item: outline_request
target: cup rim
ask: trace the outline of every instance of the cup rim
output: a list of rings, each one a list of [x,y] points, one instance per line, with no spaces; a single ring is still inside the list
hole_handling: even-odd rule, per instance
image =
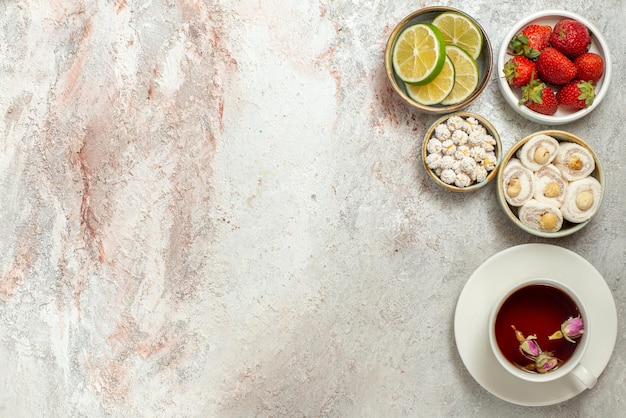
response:
[[[590,338],[590,331],[589,316],[583,301],[579,295],[570,287],[561,281],[550,278],[533,278],[517,283],[501,294],[496,305],[490,311],[488,323],[489,346],[492,353],[503,368],[511,374],[523,380],[539,383],[554,381],[571,373],[580,364],[588,346],[588,342]],[[577,306],[583,320],[585,327],[585,332],[577,343],[578,346],[573,355],[562,365],[555,370],[544,374],[534,373],[527,372],[515,366],[504,357],[500,350],[495,337],[495,320],[500,309],[509,296],[524,287],[532,285],[547,285],[552,286],[566,293],[574,302]]]

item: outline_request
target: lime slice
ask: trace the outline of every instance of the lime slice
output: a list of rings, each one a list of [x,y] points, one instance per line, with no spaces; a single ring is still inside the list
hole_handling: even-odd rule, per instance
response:
[[[466,51],[476,60],[479,56],[482,50],[483,40],[482,34],[478,27],[467,17],[458,13],[452,12],[444,12],[435,17],[432,23],[439,29],[443,36],[446,44],[458,46]]]
[[[399,78],[406,83],[413,84],[425,84],[431,81],[437,76],[444,64],[445,58],[445,43],[441,34],[437,28],[429,23],[418,23],[407,28],[398,36],[392,52],[392,61],[394,70]]]
[[[459,103],[468,98],[477,88],[479,81],[479,70],[476,62],[465,50],[453,45],[448,45],[445,52],[452,62],[455,72],[455,81],[453,89],[450,93],[441,103],[445,105],[450,105]]]
[[[409,96],[418,103],[425,105],[434,105],[439,103],[445,99],[452,90],[455,83],[455,74],[454,67],[451,60],[446,56],[442,70],[439,73],[432,81],[424,85],[417,85],[405,84]]]

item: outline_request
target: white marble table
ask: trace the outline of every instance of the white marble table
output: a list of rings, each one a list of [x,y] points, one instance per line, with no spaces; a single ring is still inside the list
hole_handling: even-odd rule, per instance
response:
[[[606,196],[598,217],[577,235],[555,241],[531,237],[514,227],[499,210],[494,186],[469,195],[445,192],[428,179],[417,158],[422,137],[434,117],[411,112],[389,89],[382,60],[386,39],[396,22],[415,9],[431,4],[458,7],[478,18],[498,50],[506,29],[520,17],[519,1],[430,2],[338,1],[302,2],[283,0],[233,1],[17,0],[0,2],[0,134],[0,416],[5,417],[433,417],[506,417],[617,416],[623,413],[626,394],[624,328],[620,323],[615,351],[597,386],[564,403],[545,407],[522,407],[502,400],[483,389],[466,370],[455,347],[453,327],[455,304],[468,277],[488,257],[512,246],[532,242],[556,244],[579,253],[598,269],[614,294],[620,321],[625,313],[626,228],[624,196],[626,179],[625,100],[620,88],[626,82],[623,25],[626,3],[619,0],[558,2],[561,6],[585,16],[604,32],[613,53],[614,87],[600,107],[584,120],[562,127],[589,141],[602,159],[607,175]],[[518,139],[544,127],[521,119],[506,105],[497,88],[495,71],[485,92],[468,110],[487,116],[499,130],[506,149]],[[544,1],[528,0],[522,14],[544,7]]]

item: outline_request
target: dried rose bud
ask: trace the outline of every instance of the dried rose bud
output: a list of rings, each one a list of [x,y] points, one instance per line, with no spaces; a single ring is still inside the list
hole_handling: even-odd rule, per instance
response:
[[[550,340],[564,338],[568,341],[573,343],[577,342],[572,339],[582,336],[584,332],[584,324],[582,318],[578,317],[575,318],[571,317],[561,324],[561,330],[556,332],[549,337]]]
[[[547,353],[541,352],[535,361],[535,369],[537,372],[542,374],[550,371],[556,368],[559,364],[559,360],[551,355],[551,353]]]
[[[581,337],[584,332],[584,324],[582,318],[577,317],[575,318],[570,318],[561,325],[561,330],[563,334],[565,339],[571,342],[575,342],[571,339]]]
[[[522,354],[529,359],[534,360],[542,351],[538,344],[536,340],[536,335],[532,335],[525,337],[521,331],[517,330],[515,326],[511,324],[511,326],[515,333],[516,339],[520,342],[519,349]]]
[[[538,344],[536,340],[536,336],[532,335],[527,337],[520,344],[519,348],[522,354],[528,358],[533,360],[542,353],[542,351]]]
[[[520,342],[524,341],[525,339],[525,338],[522,332],[516,329],[517,328],[513,325],[511,325],[511,326],[515,333],[516,339]]]

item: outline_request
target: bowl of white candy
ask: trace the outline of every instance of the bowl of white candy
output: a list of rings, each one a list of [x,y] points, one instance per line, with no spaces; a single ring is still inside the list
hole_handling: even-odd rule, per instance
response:
[[[496,176],[502,157],[502,146],[499,134],[495,127],[484,117],[470,112],[459,112],[439,118],[433,123],[425,135],[422,150],[422,158],[424,166],[429,176],[439,185],[448,190],[458,192],[467,192],[474,191],[485,186]]]

